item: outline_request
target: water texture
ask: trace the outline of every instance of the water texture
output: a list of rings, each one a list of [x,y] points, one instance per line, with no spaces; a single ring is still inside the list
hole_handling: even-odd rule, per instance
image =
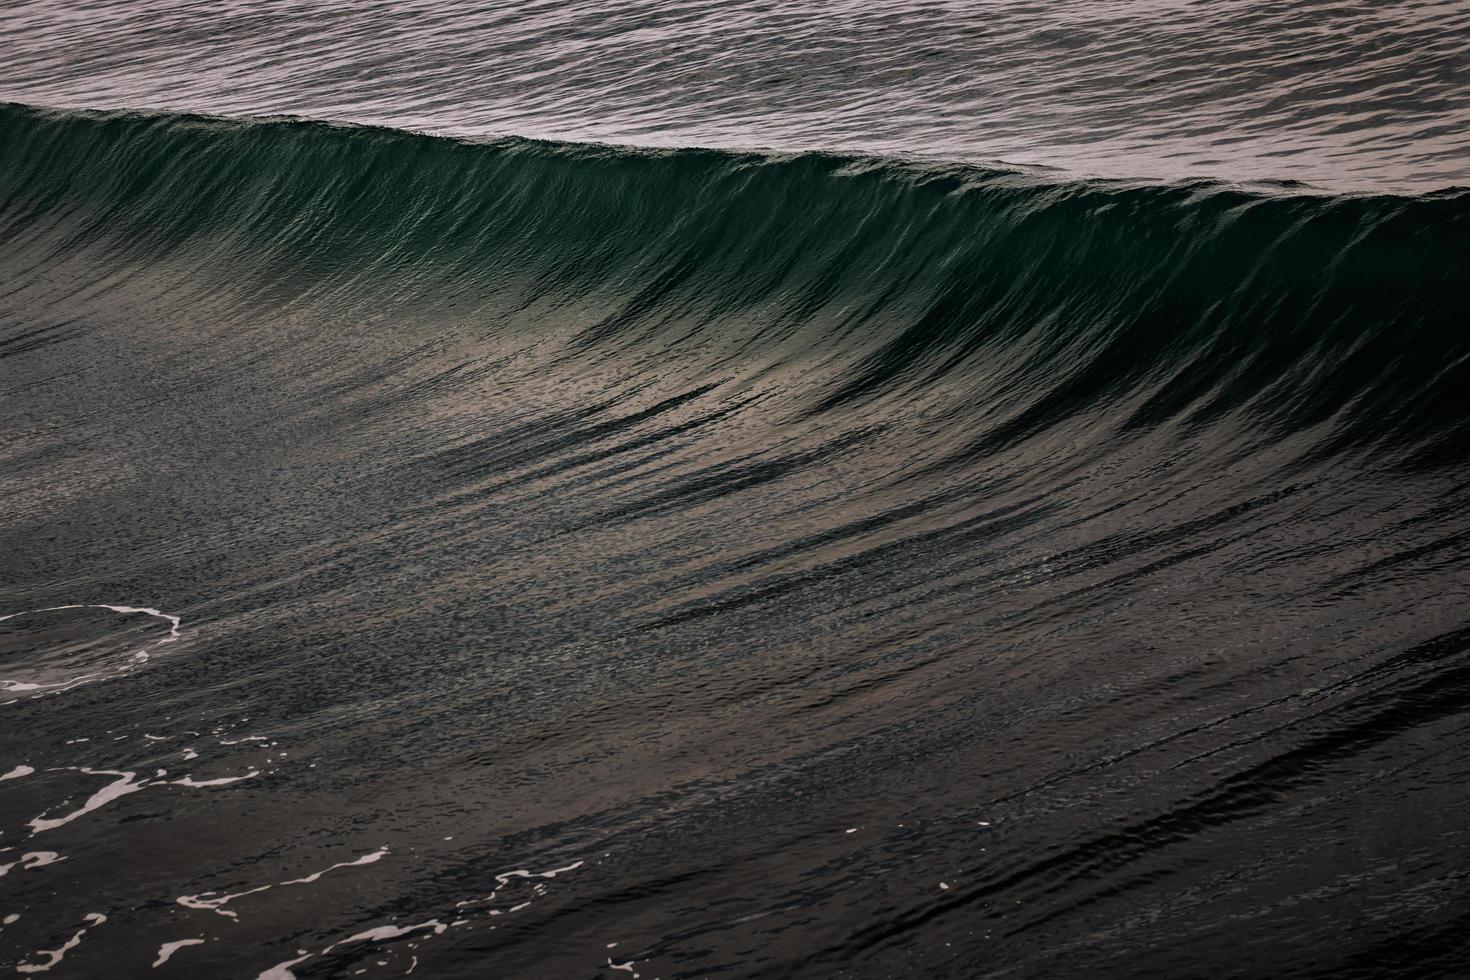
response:
[[[1034,165],[1087,176],[1300,181],[1341,191],[1423,192],[1470,184],[1470,9],[1461,0],[1271,3],[1255,0],[837,0],[830,2],[600,0],[466,3],[461,0],[160,0],[144,4],[118,0],[11,0],[0,19],[7,40],[0,98],[67,107],[189,110],[228,115],[288,114],[474,137],[506,136],[680,147],[836,151]]]
[[[1064,4],[650,5],[125,4],[7,7],[0,101],[0,968],[59,977],[1185,976],[1452,977],[1470,973],[1470,311],[1463,5]]]

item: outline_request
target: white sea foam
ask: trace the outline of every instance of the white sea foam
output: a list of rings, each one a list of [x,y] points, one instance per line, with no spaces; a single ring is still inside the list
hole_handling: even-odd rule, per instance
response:
[[[533,872],[523,869],[517,869],[495,875],[496,887],[492,892],[482,898],[466,900],[456,903],[456,907],[463,907],[474,904],[483,904],[494,900],[498,894],[511,880],[518,879],[554,878],[558,875],[575,870],[583,866],[584,861],[579,860],[569,865],[542,872]],[[509,910],[513,912],[529,903],[524,903]]]
[[[0,781],[21,778],[36,772],[33,767],[26,765],[17,765],[10,771],[0,776]]]
[[[258,770],[253,770],[245,775],[232,777],[224,777],[202,780],[194,780],[192,776],[185,776],[180,779],[171,781],[171,784],[195,788],[215,787],[234,783],[261,775]]]
[[[123,796],[140,791],[150,784],[146,782],[138,782],[136,772],[82,769],[77,770],[89,775],[111,775],[119,778],[94,793],[82,807],[60,818],[49,818],[38,816],[30,821],[29,825],[34,833],[41,833],[67,824]]]
[[[161,945],[158,951],[157,957],[152,966],[156,968],[165,964],[178,950],[189,946],[203,944],[207,940],[195,938],[167,942]]]
[[[27,615],[87,608],[106,609],[123,615],[144,614],[169,622],[169,635],[146,645],[121,666],[114,669],[113,673],[128,673],[135,665],[148,661],[150,648],[177,641],[180,637],[181,618],[153,608],[101,603],[82,603],[32,609],[0,616],[0,622]],[[106,671],[90,671],[65,680],[51,683],[5,679],[0,679],[0,690],[12,692],[32,692],[31,697],[62,693],[106,676]],[[17,701],[3,702],[8,705]]]
[[[438,918],[409,925],[388,924],[360,931],[335,942],[315,954],[298,949],[298,957],[283,962],[258,975],[257,980],[296,980],[290,968],[316,955],[326,955],[341,947],[364,942],[383,942],[430,931],[430,938],[441,935],[452,928],[470,925],[470,918],[452,919],[447,924]],[[532,879],[550,879],[582,867],[586,862],[579,860],[567,865],[540,872],[518,869],[495,875],[496,889],[484,898],[456,903],[456,908],[493,900],[499,891],[515,880]],[[239,893],[217,896],[212,892],[180,897],[177,902],[191,908],[213,911],[236,919],[235,913],[223,906],[238,898],[263,891],[275,886],[267,885]],[[305,877],[279,883],[283,885],[311,883],[332,870],[375,863],[390,852],[387,846],[351,861],[335,864]],[[523,901],[506,910],[492,909],[487,912],[492,916],[516,912],[531,906],[531,901]],[[413,955],[407,973],[411,973],[419,963]],[[410,942],[407,948],[414,949],[419,943]]]
[[[176,901],[187,908],[213,912],[232,919],[239,919],[236,911],[223,907],[236,899],[266,891],[274,887],[313,883],[330,871],[375,863],[389,853],[389,847],[385,847],[350,861],[338,863],[304,877],[260,886],[240,892],[221,895],[213,891],[181,896]]]
[[[378,850],[362,856],[351,861],[334,864],[323,870],[310,874],[303,878],[282,882],[281,885],[302,884],[313,883],[329,872],[338,869],[366,865],[376,863],[389,853],[389,848],[385,846]]]
[[[389,925],[379,926],[358,932],[324,948],[319,955],[327,955],[339,947],[362,942],[380,942],[399,938],[419,932],[430,931],[436,936],[443,934],[450,927],[437,919],[405,926]],[[258,975],[257,980],[295,980],[295,974],[289,969],[316,955],[305,950],[298,950],[298,956],[272,967]],[[411,964],[406,973],[411,973],[417,965],[417,958],[413,955]],[[369,863],[360,861],[333,867],[349,866],[358,863]],[[410,943],[410,949],[416,945]],[[384,965],[382,960],[378,965]]]
[[[232,919],[238,919],[238,914],[232,910],[225,909],[223,906],[239,898],[269,890],[273,885],[264,885],[241,892],[209,897],[218,894],[213,892],[206,892],[195,895],[181,896],[177,898],[178,904],[195,910],[212,911]]]
[[[13,869],[17,867],[23,870],[27,870],[42,867],[65,859],[59,853],[52,851],[37,851],[23,854],[18,860],[4,864],[0,864],[0,877],[4,877]]]
[[[407,926],[396,926],[388,925],[376,927],[357,933],[335,943],[323,950],[324,955],[341,946],[367,941],[382,941],[398,938],[419,931],[432,930],[435,935],[442,935],[449,927],[436,918],[425,922]]]
[[[76,771],[89,775],[117,776],[116,780],[92,794],[80,808],[59,818],[49,818],[41,814],[28,822],[33,834],[41,833],[65,825],[122,797],[156,785],[177,785],[192,788],[209,788],[230,784],[258,776],[260,771],[254,770],[243,776],[196,780],[190,774],[175,780],[166,780],[167,770],[157,770],[154,780],[139,779],[136,772],[64,767],[55,771]]]
[[[108,917],[99,913],[90,913],[83,917],[88,924],[80,929],[60,947],[54,950],[41,950],[31,955],[46,957],[45,963],[22,963],[16,966],[16,972],[29,974],[48,971],[60,963],[67,952],[79,945],[89,928],[106,922]]]
[[[290,968],[310,958],[312,954],[305,951],[297,951],[302,954],[293,959],[288,960],[269,968],[258,975],[257,980],[295,980],[295,975]]]
[[[106,609],[122,614],[145,614],[170,622],[170,635],[159,643],[175,641],[180,637],[181,618],[152,608],[107,604],[70,604],[23,611],[0,616],[0,622],[25,615],[48,612],[88,608],[99,608]]]

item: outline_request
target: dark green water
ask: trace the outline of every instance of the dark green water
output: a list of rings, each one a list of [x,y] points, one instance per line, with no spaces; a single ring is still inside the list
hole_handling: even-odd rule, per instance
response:
[[[99,38],[100,25],[141,13],[104,3],[64,30],[55,8],[31,3],[12,15],[21,54],[0,75],[0,97],[93,86],[71,105],[183,103],[225,115],[0,106],[0,964],[28,975],[217,977],[1195,976],[1454,977],[1470,972],[1470,468],[1470,193],[1445,187],[1459,157],[1361,146],[1341,181],[1266,180],[1248,153],[1218,173],[1110,179],[985,162],[978,153],[854,152],[772,111],[785,150],[636,148],[458,130],[458,137],[258,116],[286,97],[327,100],[352,73],[295,81],[278,64],[229,88],[220,73],[248,42],[162,31],[182,11]],[[284,63],[384,61],[358,112],[316,113],[373,122],[400,55],[384,47],[341,49],[326,5],[276,22]],[[550,65],[552,38],[605,54],[592,27],[552,31],[556,10],[528,7],[523,28]],[[692,83],[666,132],[723,119]],[[71,39],[74,71],[38,72],[42,54]],[[651,93],[596,121],[629,130]],[[402,37],[453,25],[403,15]],[[690,6],[675,36],[715,15]],[[148,55],[119,82],[129,44]]]

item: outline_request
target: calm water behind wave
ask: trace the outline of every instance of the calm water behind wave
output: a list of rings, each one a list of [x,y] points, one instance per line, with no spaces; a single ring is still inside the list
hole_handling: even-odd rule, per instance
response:
[[[229,114],[285,113],[471,136],[509,135],[647,145],[861,151],[977,162],[1007,161],[1112,177],[1296,180],[1332,189],[1416,192],[1470,183],[1470,10],[1460,0],[1279,4],[1240,0],[1149,0],[782,3],[758,2],[472,4],[375,0],[198,4],[19,0],[3,13],[8,63],[0,77],[0,98],[57,106],[178,109]]]
[[[153,5],[8,7],[0,115],[0,966],[43,977],[299,977],[1458,977],[1470,972],[1470,291],[1470,196],[1464,185],[1463,7],[1262,5],[708,6]]]

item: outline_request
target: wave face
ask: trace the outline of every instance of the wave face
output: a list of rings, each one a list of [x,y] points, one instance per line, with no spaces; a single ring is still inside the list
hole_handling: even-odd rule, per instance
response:
[[[631,149],[516,139],[464,142],[388,129],[169,114],[71,113],[0,106],[0,397],[3,401],[0,670],[48,664],[45,690],[3,673],[3,832],[28,855],[3,868],[22,916],[4,926],[17,965],[43,965],[58,947],[79,972],[144,974],[155,957],[204,975],[424,970],[429,976],[534,975],[1126,975],[1421,976],[1464,973],[1470,708],[1470,400],[1470,193],[1334,196],[1292,185],[1075,181],[1051,174],[856,155]],[[59,675],[86,653],[86,682]]]

